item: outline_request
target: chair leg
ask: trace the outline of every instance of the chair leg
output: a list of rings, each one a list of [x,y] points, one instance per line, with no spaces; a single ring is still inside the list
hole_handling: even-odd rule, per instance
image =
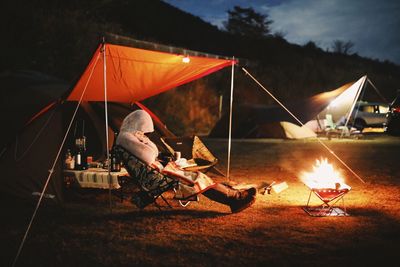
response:
[[[192,201],[184,201],[180,200],[178,201],[181,206],[183,207],[187,207],[190,203]]]
[[[173,208],[172,207],[169,203],[165,198],[164,196],[160,195],[161,199],[167,204],[169,208]]]
[[[162,206],[157,203],[157,200],[159,197],[167,204],[168,208],[172,208],[171,209],[173,208],[165,198],[164,196],[160,195],[158,196],[154,199],[154,203],[159,210],[161,210]]]

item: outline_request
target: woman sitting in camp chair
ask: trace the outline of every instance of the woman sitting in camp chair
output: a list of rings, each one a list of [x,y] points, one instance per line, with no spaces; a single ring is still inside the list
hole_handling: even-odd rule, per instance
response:
[[[232,213],[241,211],[249,207],[255,202],[257,190],[255,188],[251,188],[244,190],[237,190],[223,184],[215,182],[206,175],[200,172],[191,172],[182,170],[175,162],[171,161],[164,167],[157,158],[159,153],[157,146],[145,135],[154,131],[153,121],[148,113],[142,110],[136,110],[128,115],[123,122],[118,136],[116,142],[117,146],[120,146],[145,163],[150,166],[157,169],[164,174],[178,180],[177,186],[175,186],[175,199],[182,200],[191,199],[199,194],[202,194],[212,200],[228,206]]]

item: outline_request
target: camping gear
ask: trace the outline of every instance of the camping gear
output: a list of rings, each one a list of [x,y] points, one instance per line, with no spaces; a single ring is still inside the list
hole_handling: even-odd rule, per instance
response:
[[[90,168],[86,170],[64,170],[64,179],[69,180],[69,187],[76,186],[80,188],[91,188],[106,189],[110,188],[117,189],[121,188],[119,182],[119,178],[123,176],[127,176],[128,174],[126,170],[122,169],[118,172],[112,172],[109,174],[107,170],[102,168]]]
[[[70,118],[75,104],[67,102],[52,106],[48,111],[42,114],[25,126],[21,123],[23,130],[12,139],[2,148],[4,149],[0,159],[0,164],[3,174],[0,178],[3,185],[0,190],[10,200],[16,197],[23,199],[37,198],[31,193],[41,191],[46,176],[48,175],[49,165],[54,159],[58,148],[62,141],[62,137],[66,130],[66,120]],[[105,127],[104,116],[104,103],[92,102],[86,102],[81,104],[76,116],[78,120],[85,119],[85,132],[87,149],[94,161],[104,161],[106,158],[106,142],[104,132]],[[108,103],[110,132],[119,129],[121,123],[124,117],[139,106],[119,103]],[[63,202],[63,181],[64,157],[56,165],[54,169],[53,176],[47,189],[48,193],[57,196],[50,200],[53,202]],[[163,136],[174,136],[171,132],[167,130],[163,124],[154,119],[156,131],[154,135],[155,142],[163,149],[163,144],[158,140]],[[65,149],[65,154],[69,148],[74,155],[75,139],[74,134],[72,131],[66,139]],[[72,158],[71,165],[67,169],[75,169],[76,160]],[[111,138],[108,145],[113,146]]]
[[[206,180],[202,180],[199,184],[190,180],[187,184],[181,180],[187,180],[187,176],[182,176],[179,171],[168,170],[168,164],[163,173],[145,163],[120,145],[117,145],[113,148],[113,152],[121,159],[129,174],[128,180],[132,181],[129,183],[126,178],[118,181],[121,185],[121,198],[131,198],[132,203],[141,209],[152,203],[156,204],[159,209],[160,207],[156,201],[159,197],[170,207],[172,207],[166,199],[162,195],[163,193],[172,189],[175,193],[174,199],[178,200],[181,206],[185,207],[192,201],[199,201],[198,195],[201,191],[213,186],[213,181],[211,185],[206,187]],[[127,183],[129,185],[133,183],[139,190],[139,192],[135,192],[127,195],[124,188]],[[208,179],[204,174],[200,173],[192,173],[201,176],[200,179]]]
[[[182,166],[184,170],[191,171],[199,171],[206,172],[210,170],[214,171],[217,174],[224,176],[222,172],[217,169],[215,165],[218,163],[218,159],[213,155],[201,140],[198,136],[192,136],[190,137],[162,137],[161,139],[165,146],[169,150],[172,155],[174,155],[176,151],[180,152],[180,157],[187,159],[190,165]]]
[[[378,93],[380,94],[367,77],[368,76],[364,76],[354,82],[347,83],[333,90],[317,94],[307,99],[294,99],[285,105],[286,109],[278,105],[250,105],[246,104],[238,105],[233,108],[233,115],[234,119],[231,130],[233,138],[275,138],[294,139],[313,138],[317,136],[316,133],[325,131],[328,136],[340,133],[341,137],[346,136],[360,138],[360,133],[353,130],[349,122],[351,113],[355,108],[356,102],[367,83],[371,84]],[[209,137],[218,138],[222,138],[227,137],[229,126],[230,115],[228,112],[223,115],[210,132]],[[331,125],[337,124],[340,119],[344,118],[343,127],[339,129],[327,128],[325,117],[329,113],[332,119]],[[297,120],[293,117],[295,113]]]
[[[305,124],[311,120],[315,119],[320,112],[330,104],[330,102],[347,90],[353,83],[348,83],[332,91],[321,93],[307,99],[300,99],[287,105],[287,109],[291,111],[289,114],[282,106],[272,105],[241,105],[233,107],[233,116],[235,119],[232,125],[232,138],[286,138],[295,139],[315,137],[315,132],[300,124],[299,122]],[[209,137],[219,138],[227,136],[229,124],[229,114],[225,113],[210,132]],[[295,119],[291,115],[295,113],[299,121]]]
[[[3,131],[2,136],[1,157],[0,167],[3,171],[1,191],[11,196],[16,196],[22,198],[32,198],[32,192],[41,191],[46,183],[50,169],[54,179],[49,180],[47,191],[56,196],[55,200],[62,202],[62,165],[57,158],[59,154],[64,155],[67,148],[73,148],[73,139],[67,131],[69,125],[73,129],[75,121],[82,117],[85,121],[85,135],[87,139],[87,148],[95,160],[107,158],[112,145],[113,133],[118,130],[123,118],[133,110],[132,104],[149,97],[180,85],[202,77],[234,63],[234,61],[213,57],[202,56],[202,54],[187,50],[185,54],[191,57],[190,63],[182,63],[183,51],[174,48],[173,53],[167,53],[169,47],[163,52],[134,48],[115,44],[101,43],[88,66],[72,90],[68,94],[68,85],[64,82],[41,75],[14,75],[13,79],[6,77],[9,83],[2,83],[3,93],[17,93],[26,88],[26,92],[13,98],[5,97],[1,100],[10,99],[14,102],[4,106],[10,106],[9,120],[12,127],[10,131]],[[160,124],[161,136],[173,136],[159,120],[153,117],[154,125]],[[17,126],[10,114],[22,115]],[[33,101],[35,109],[26,114],[24,113]],[[20,97],[27,100],[21,108],[18,102]],[[50,89],[56,89],[57,94]],[[15,132],[19,132],[15,138]],[[107,61],[109,65],[105,68]],[[56,158],[55,163],[51,162]]]
[[[119,145],[113,147],[113,151],[122,161],[133,183],[138,186],[140,192],[133,193],[131,196],[131,202],[141,209],[145,208],[148,204],[155,203],[159,209],[160,207],[155,201],[160,197],[165,201],[170,208],[171,206],[162,195],[164,192],[177,188],[179,184],[178,180],[163,174],[148,165],[136,157],[131,153]]]
[[[333,136],[342,137],[344,136],[353,138],[358,139],[362,138],[363,135],[362,135],[361,131],[357,130],[358,129],[351,127],[349,130],[349,127],[340,125],[336,125],[336,123],[334,123],[332,118],[332,114],[326,114],[326,118],[325,123],[326,123],[324,131],[328,139],[330,140]]]
[[[272,183],[270,187],[274,192],[278,194],[287,189],[288,188],[288,184],[285,182],[277,183],[273,182],[275,183]]]
[[[310,188],[310,192],[307,204],[303,209],[311,216],[317,217],[332,216],[349,216],[349,214],[347,213],[344,201],[344,196],[351,190],[347,187],[339,189],[333,188]],[[309,205],[312,193],[316,195],[323,203],[323,204],[313,207]],[[336,203],[342,200],[342,207],[335,206]]]
[[[301,175],[301,179],[310,190],[310,192],[307,204],[303,209],[311,216],[347,216],[346,210],[344,204],[344,195],[348,193],[351,189],[351,187],[345,183],[341,173],[335,169],[333,165],[329,163],[327,158],[316,159],[316,164],[312,167],[312,171],[308,172],[303,172]],[[312,193],[313,193],[323,202],[320,206],[313,207],[309,206]],[[343,205],[342,208],[333,206],[341,199]]]
[[[66,101],[75,101],[75,107],[70,118],[67,128],[58,132],[45,129],[48,123],[39,125],[37,137],[41,137],[40,132],[46,133],[48,138],[54,142],[54,146],[45,145],[49,151],[47,159],[40,166],[41,173],[31,177],[31,187],[26,187],[23,183],[17,184],[7,176],[8,184],[14,184],[14,190],[8,191],[15,195],[15,190],[21,190],[19,196],[25,198],[32,192],[32,188],[38,188],[41,192],[34,211],[14,261],[14,266],[19,256],[33,221],[48,188],[59,191],[57,200],[61,201],[61,176],[62,163],[59,159],[62,154],[69,132],[78,112],[80,105],[86,101],[104,101],[104,119],[105,145],[101,147],[106,150],[106,159],[110,158],[109,152],[111,142],[109,140],[110,133],[108,118],[108,102],[118,102],[130,104],[143,100],[152,96],[202,77],[228,66],[234,66],[237,61],[217,57],[181,49],[179,53],[171,47],[162,46],[165,52],[135,48],[122,45],[107,43],[103,37],[103,42],[99,45],[87,67],[76,84],[67,95],[52,102],[29,120],[27,124],[31,124],[39,118],[44,117],[49,110],[54,111]],[[32,153],[31,146],[35,143],[30,140],[31,144],[25,152],[31,151],[30,164],[36,164],[37,153],[44,147],[37,147]],[[52,175],[58,172],[58,185],[52,186]],[[3,166],[9,169],[10,177],[15,176],[7,164]],[[3,156],[8,147],[1,149],[0,157]],[[24,168],[29,162],[24,162],[20,167]],[[26,178],[22,175],[19,179],[23,181]],[[123,43],[127,43],[127,39],[122,39]],[[182,60],[189,56],[191,60]],[[54,138],[54,132],[60,139]],[[114,36],[117,43],[119,36]],[[59,129],[64,128],[61,122]],[[111,200],[111,187],[109,193]],[[149,44],[147,41],[141,44]],[[153,49],[159,46],[154,45]],[[9,152],[9,157],[13,155]]]

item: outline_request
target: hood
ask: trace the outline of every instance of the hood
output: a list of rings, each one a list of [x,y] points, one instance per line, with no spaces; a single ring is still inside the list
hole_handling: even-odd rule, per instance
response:
[[[143,110],[137,110],[133,112],[132,112],[124,119],[120,129],[120,132],[129,132],[140,131],[144,133],[149,133],[154,131],[154,127],[153,122],[150,115],[145,111]]]

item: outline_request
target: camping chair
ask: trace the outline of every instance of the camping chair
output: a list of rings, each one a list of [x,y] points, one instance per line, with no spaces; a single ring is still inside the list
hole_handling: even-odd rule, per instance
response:
[[[183,168],[188,171],[200,171],[204,173],[208,172],[209,170],[213,170],[217,175],[225,176],[222,172],[217,169],[215,165],[218,163],[218,159],[213,155],[197,135],[190,137],[162,137],[161,140],[167,148],[172,155],[174,155],[176,151],[180,151],[182,157],[188,159],[189,162],[192,163],[190,167]]]
[[[162,195],[164,192],[172,190],[176,193],[179,188],[180,196],[184,192],[187,194],[192,194],[194,189],[187,185],[183,184],[175,177],[161,173],[161,172],[145,163],[124,148],[118,145],[113,147],[113,151],[122,162],[130,177],[122,177],[118,180],[121,187],[120,193],[121,199],[125,199],[131,197],[131,202],[141,209],[142,209],[148,205],[154,203],[159,209],[162,207],[155,202],[159,197],[166,203],[168,207],[172,208],[168,201]],[[182,198],[176,198],[181,206],[185,207],[193,201],[198,201],[199,199],[197,195],[193,195],[184,199]],[[132,193],[133,189],[139,189],[139,191]]]
[[[178,188],[179,181],[171,177],[164,175],[154,168],[151,167],[139,159],[131,153],[119,145],[113,147],[113,150],[123,163],[131,179],[127,180],[126,178],[120,181],[121,187],[125,189],[134,186],[138,187],[139,191],[131,193],[131,202],[135,204],[138,208],[143,209],[148,205],[154,203],[160,210],[161,206],[155,201],[160,197],[169,207],[172,207],[162,195],[164,192]],[[121,196],[127,197],[122,189]]]
[[[325,127],[325,131],[328,138],[329,139],[333,136],[341,137],[345,136],[346,137],[352,137],[357,138],[357,139],[361,137],[361,132],[356,129],[351,127],[350,130],[348,126],[338,125],[333,122],[332,114],[326,114]]]

